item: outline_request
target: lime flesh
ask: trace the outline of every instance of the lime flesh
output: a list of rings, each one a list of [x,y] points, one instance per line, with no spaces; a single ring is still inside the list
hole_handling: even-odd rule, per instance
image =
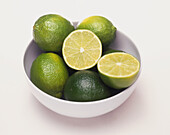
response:
[[[102,54],[102,46],[101,42],[97,36],[92,32],[88,30],[76,30],[69,34],[69,36],[65,39],[62,50],[63,56],[63,57],[67,65],[72,68],[76,70],[81,70],[88,69],[95,66],[97,63]]]

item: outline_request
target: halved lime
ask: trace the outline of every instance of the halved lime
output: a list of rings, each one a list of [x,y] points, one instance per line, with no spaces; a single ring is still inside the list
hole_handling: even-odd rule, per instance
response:
[[[119,52],[115,52],[117,53],[112,53],[104,55],[98,62],[98,63],[97,67],[100,74],[100,76],[104,83],[110,87],[117,89],[120,89],[125,88],[131,85],[136,79],[140,68],[140,64],[138,60],[133,56],[127,53]]]
[[[81,70],[88,69],[96,65],[98,61],[102,54],[102,46],[101,42],[97,36],[92,32],[88,30],[76,30],[74,31],[68,35],[68,36],[64,41],[63,47],[62,49],[63,57],[67,65],[72,68],[77,70]]]

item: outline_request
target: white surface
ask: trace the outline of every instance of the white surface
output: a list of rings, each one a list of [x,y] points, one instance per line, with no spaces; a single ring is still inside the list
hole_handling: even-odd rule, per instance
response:
[[[48,108],[62,115],[78,118],[86,118],[95,117],[109,112],[113,110],[119,106],[126,101],[129,96],[130,96],[135,89],[138,83],[139,78],[137,79],[135,83],[120,93],[115,96],[113,96],[104,100],[100,100],[100,101],[81,103],[83,102],[72,102],[59,99],[53,97],[43,92],[34,85],[30,80],[30,71],[32,63],[43,51],[38,47],[34,41],[31,41],[26,50],[25,51],[23,63],[25,71],[25,76],[27,79],[30,86],[31,86],[30,89],[35,97],[44,105]],[[117,30],[116,35],[115,41],[111,43],[109,47],[113,49],[121,50],[128,53],[132,54],[134,56],[141,62],[140,55],[136,47],[132,41],[126,36],[124,34]],[[139,77],[141,76],[138,73]]]
[[[170,10],[170,0],[141,0],[143,1],[130,0],[126,1],[122,0],[117,1],[109,0],[100,1],[98,0],[64,0],[60,1],[54,0],[43,1],[37,0],[36,1],[30,0],[29,1],[17,0],[13,1],[9,0],[4,1],[0,0],[0,14],[1,18],[0,23],[0,35],[1,39],[0,60],[1,64],[0,71],[0,79],[1,85],[0,92],[0,135],[14,135],[12,134],[24,135],[37,134],[44,135],[48,134],[53,135],[88,135],[104,135],[102,134],[112,135],[166,135],[170,134],[170,89],[169,85],[170,65],[170,52],[169,54],[170,46],[169,34],[170,28],[170,20],[169,16]],[[36,19],[40,16],[49,13],[57,13],[71,20],[76,21],[91,15],[103,15],[113,21],[115,25],[120,30],[130,37],[136,44],[141,54],[143,69],[139,83],[135,91],[129,99],[121,106],[115,110],[103,116],[90,119],[77,119],[61,116],[47,109],[38,102],[31,93],[23,73],[22,64],[22,57],[26,47],[32,38],[32,27]]]

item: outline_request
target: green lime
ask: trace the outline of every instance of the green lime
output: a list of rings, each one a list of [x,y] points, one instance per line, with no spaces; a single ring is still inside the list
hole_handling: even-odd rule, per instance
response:
[[[33,27],[33,33],[34,39],[37,44],[42,50],[46,51],[61,52],[63,42],[67,35],[74,30],[74,28],[69,21],[62,17],[58,15],[53,14],[49,14],[41,17],[36,21]]]
[[[39,55],[34,61],[31,68],[31,81],[39,88],[43,91],[55,97],[59,97],[59,99],[62,95],[61,93],[63,90],[63,88],[65,84],[67,79],[68,79],[68,72],[65,64],[61,57],[56,54],[52,53],[43,53]]]
[[[104,55],[111,53],[120,52],[125,52],[121,50],[109,49],[108,50],[103,52],[103,56]]]
[[[111,96],[111,93],[108,87],[106,87],[100,79],[99,75],[95,72],[88,70],[80,70],[82,71],[78,71],[71,76],[70,76],[65,85],[64,90],[64,96],[66,100],[75,101],[85,102],[86,101],[91,101],[100,100],[108,97]]]
[[[139,72],[140,66],[140,64],[138,60],[133,56],[127,53],[117,52],[116,53],[112,53],[104,55],[99,61],[97,65],[98,70],[100,74],[100,76],[103,82],[110,87],[117,89],[120,89],[125,88],[131,85],[137,78]]]
[[[67,65],[73,69],[78,70],[88,69],[95,66],[97,63],[102,54],[102,46],[101,42],[97,36],[92,32],[89,30],[76,30],[72,32],[68,35],[68,36],[64,41],[63,47],[62,50],[63,57]]]
[[[116,32],[116,27],[112,24],[113,23],[106,18],[101,16],[92,16],[90,17],[89,17],[85,19],[78,25],[77,29],[86,29],[90,30],[96,34],[99,38],[101,40],[102,44],[104,47],[105,48],[114,40]]]

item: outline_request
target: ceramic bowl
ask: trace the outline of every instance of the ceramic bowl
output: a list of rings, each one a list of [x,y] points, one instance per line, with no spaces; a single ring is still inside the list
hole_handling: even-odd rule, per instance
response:
[[[26,49],[24,54],[23,63],[25,74],[26,77],[30,86],[31,86],[30,89],[32,93],[38,101],[51,110],[59,114],[71,117],[82,118],[87,118],[99,116],[109,112],[115,109],[123,103],[125,102],[135,89],[137,85],[139,78],[141,70],[142,69],[140,69],[137,80],[129,87],[125,89],[121,92],[111,97],[101,100],[89,102],[78,102],[68,101],[61,99],[56,98],[49,95],[42,91],[33,84],[30,79],[30,70],[32,63],[37,57],[39,55],[44,52],[40,49],[39,49],[35,42],[32,40]],[[110,46],[111,48],[119,50],[122,50],[136,57],[139,61],[141,64],[141,60],[139,52],[137,48],[133,42],[124,34],[118,30],[117,29],[116,36],[116,37],[114,41]],[[73,23],[75,27],[77,23]]]

